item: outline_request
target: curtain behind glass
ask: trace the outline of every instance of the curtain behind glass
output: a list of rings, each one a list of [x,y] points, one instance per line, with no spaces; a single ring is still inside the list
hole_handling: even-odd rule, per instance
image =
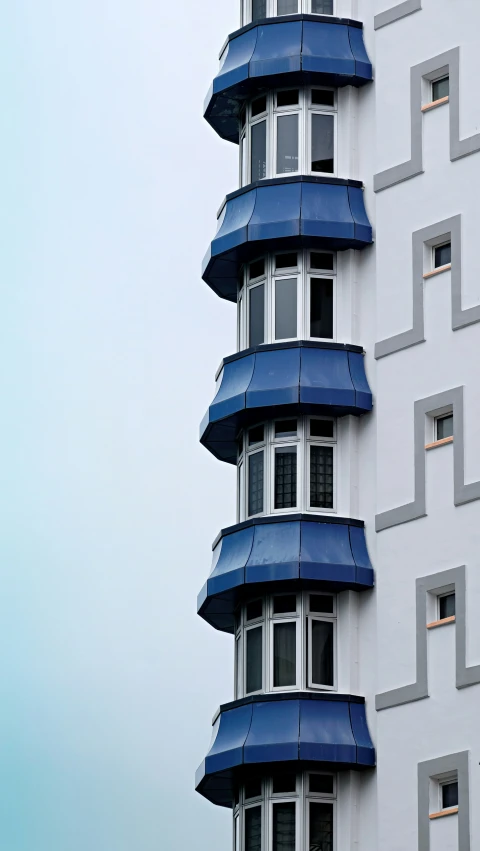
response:
[[[333,15],[333,0],[312,0],[312,14],[324,14]]]
[[[245,851],[261,851],[261,806],[258,806],[245,809]]]
[[[295,507],[297,503],[297,460],[296,447],[276,447],[275,452],[275,509]]]
[[[297,172],[299,164],[298,161],[298,114],[292,115],[282,115],[277,118],[277,158],[276,173],[279,174]]]
[[[330,686],[334,686],[333,655],[333,636],[334,630],[333,623],[324,621],[312,620],[312,627],[311,631],[312,641],[311,654],[312,652],[312,683],[317,685]]]
[[[274,624],[274,687],[281,687],[294,686],[296,683],[296,623],[292,622]]]
[[[246,631],[246,694],[261,690],[262,686],[262,626],[260,626]]]
[[[311,507],[333,508],[333,448],[326,446],[310,446],[310,503]]]
[[[293,338],[297,336],[297,278],[280,278],[275,281],[275,340],[279,340]]]
[[[310,802],[309,807],[309,851],[333,851],[333,805],[328,803]]]
[[[249,456],[248,461],[248,512],[249,516],[263,512],[263,505],[264,455],[262,450]]]
[[[295,808],[296,806],[294,802],[286,802],[284,803],[273,804],[273,851],[295,851]]]

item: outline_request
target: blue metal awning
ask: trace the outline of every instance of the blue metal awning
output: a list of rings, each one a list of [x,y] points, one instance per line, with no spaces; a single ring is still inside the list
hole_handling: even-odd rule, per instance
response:
[[[299,694],[257,695],[222,706],[214,726],[212,747],[196,774],[196,790],[214,803],[228,807],[232,806],[237,778],[261,767],[266,771],[274,771],[279,765],[290,770],[318,769],[327,766],[330,770],[361,769],[375,766],[375,753],[368,729],[363,698],[346,695],[303,692]]]
[[[223,530],[214,546],[212,571],[198,598],[198,614],[216,628],[233,634],[235,627],[234,612],[239,600],[244,594],[268,593],[269,582],[282,583],[282,588],[293,587],[318,588],[318,582],[324,588],[340,591],[349,589],[362,590],[373,587],[374,576],[367,550],[363,522],[334,517],[322,517],[298,514],[279,517],[254,518]]]
[[[372,243],[372,229],[365,209],[362,184],[357,181],[309,176],[297,176],[258,181],[228,195],[220,217],[220,226],[203,263],[203,279],[219,296],[236,302],[240,268],[242,264],[268,251],[303,247],[326,248],[331,250],[360,249]]]
[[[359,87],[372,80],[372,67],[364,46],[362,26],[359,22],[326,16],[292,15],[279,18],[267,19],[250,24],[231,34],[228,38],[221,67],[213,82],[205,102],[205,118],[222,138],[238,143],[239,133],[238,118],[243,102],[257,93],[280,86],[313,85],[338,87],[351,85]]]
[[[226,358],[223,362],[223,373],[219,389],[202,422],[200,429],[200,440],[217,458],[234,464],[237,460],[237,436],[240,428],[263,419],[307,413],[326,414],[333,416],[360,415],[372,410],[372,396],[365,373],[363,353],[361,347],[330,343],[316,343],[309,340],[288,343],[259,346]]]

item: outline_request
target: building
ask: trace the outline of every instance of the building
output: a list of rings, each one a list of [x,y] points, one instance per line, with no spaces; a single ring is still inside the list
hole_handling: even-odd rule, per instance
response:
[[[238,465],[237,523],[221,531],[213,545],[213,569],[199,597],[199,614],[215,628],[231,633],[235,648],[235,695],[214,716],[212,745],[197,775],[197,790],[215,804],[232,808],[234,851],[473,851],[480,847],[480,743],[480,629],[474,615],[480,596],[480,455],[473,435],[480,413],[477,348],[480,338],[480,290],[475,269],[476,220],[480,165],[480,114],[472,82],[478,75],[480,4],[467,0],[243,0],[241,28],[227,38],[204,114],[219,136],[239,146],[239,187],[225,198],[202,277],[219,296],[238,305],[238,351],[223,359],[215,394],[201,427],[201,441],[220,461]]]

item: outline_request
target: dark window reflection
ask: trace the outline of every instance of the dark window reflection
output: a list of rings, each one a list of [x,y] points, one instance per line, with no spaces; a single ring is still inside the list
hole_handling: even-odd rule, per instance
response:
[[[333,173],[334,169],[334,116],[330,115],[312,114],[312,171],[316,172]]]

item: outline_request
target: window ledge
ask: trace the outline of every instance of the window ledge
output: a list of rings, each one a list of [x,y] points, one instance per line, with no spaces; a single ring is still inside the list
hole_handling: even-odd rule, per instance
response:
[[[435,101],[427,103],[421,107],[421,112],[425,112],[438,107],[449,102],[449,95],[439,99]]]
[[[429,815],[430,820],[448,816],[458,814],[459,810],[459,806],[456,806],[439,812],[433,813]]]
[[[451,436],[433,442],[425,445],[425,450],[429,450],[448,444],[453,443],[454,438]]]
[[[427,272],[423,274],[423,278],[426,279],[450,270],[451,270],[451,263],[438,267],[431,271]]]
[[[456,621],[456,616],[449,616],[449,617],[438,620],[427,624],[427,629],[433,629],[437,627],[453,623]]]

